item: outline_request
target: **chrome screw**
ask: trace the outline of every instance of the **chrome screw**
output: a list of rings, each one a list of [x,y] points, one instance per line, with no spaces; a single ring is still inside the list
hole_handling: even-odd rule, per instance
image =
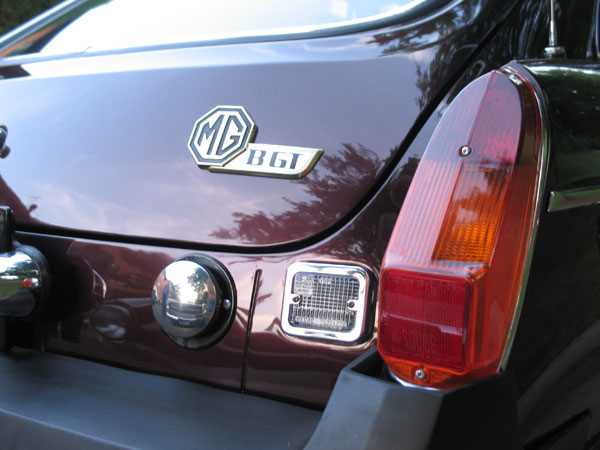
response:
[[[471,154],[472,150],[471,146],[467,145],[460,147],[460,155],[464,157],[465,157]]]
[[[296,303],[300,303],[301,299],[301,296],[299,295],[294,295],[292,298],[292,302]]]
[[[355,307],[355,302],[353,301],[348,301],[347,306],[347,307],[351,309]]]
[[[414,375],[416,379],[421,380],[421,381],[426,379],[426,374],[424,370],[420,369],[419,369],[415,371]]]
[[[222,303],[222,306],[224,310],[228,310],[232,307],[232,303],[230,299],[224,299]]]

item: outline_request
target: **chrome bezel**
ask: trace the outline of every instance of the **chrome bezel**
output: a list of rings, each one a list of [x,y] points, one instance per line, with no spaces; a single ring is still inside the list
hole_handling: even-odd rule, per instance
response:
[[[593,186],[591,187],[581,188],[559,191],[551,191],[547,211],[552,212],[561,211],[575,208],[595,205],[600,203],[600,186]]]
[[[534,215],[529,236],[522,277],[515,310],[501,360],[498,369],[498,373],[506,369],[516,333],[522,309],[533,256],[536,237],[542,210],[544,209],[544,196],[549,160],[550,137],[548,126],[548,114],[546,109],[546,105],[540,94],[540,89],[535,80],[524,67],[517,63],[512,63],[504,68],[508,73],[524,79],[532,86],[535,99],[538,109],[541,128],[541,137],[539,145],[538,181],[536,189],[536,196],[534,210]]]
[[[358,341],[362,336],[365,329],[369,287],[369,277],[365,269],[359,266],[355,266],[321,263],[297,262],[290,265],[287,272],[284,292],[284,296],[281,314],[281,323],[283,331],[289,335],[307,338],[322,339],[339,341],[348,343]],[[294,294],[292,293],[292,289],[294,276],[301,272],[306,272],[320,274],[350,276],[358,280],[359,284],[358,298],[353,309],[357,313],[355,326],[351,331],[345,332],[340,332],[310,329],[292,326],[289,321],[289,310],[293,303]]]

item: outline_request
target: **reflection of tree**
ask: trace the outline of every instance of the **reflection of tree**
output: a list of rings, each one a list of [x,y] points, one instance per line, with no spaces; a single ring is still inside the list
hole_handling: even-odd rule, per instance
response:
[[[432,42],[436,44],[449,36],[458,28],[463,26],[473,18],[475,13],[478,12],[481,6],[481,0],[477,2],[463,2],[444,14],[440,14],[420,23],[417,27],[407,28],[378,34],[373,37],[373,42],[383,47],[383,54],[392,54],[397,52],[409,50],[413,51],[422,49],[432,45]]]
[[[181,289],[179,285],[173,283],[173,282],[169,281],[167,285],[163,294],[164,296],[163,301],[165,301],[169,298],[178,299],[176,298],[181,298]]]
[[[198,292],[206,289],[206,283],[207,279],[205,274],[198,270],[193,270],[195,271],[186,277],[189,283],[194,289],[194,291]]]
[[[214,301],[211,301],[211,298],[206,274],[199,270],[193,270],[195,271],[187,276],[187,281],[191,287],[190,291],[194,293],[193,301],[192,303],[200,309],[197,309],[204,314],[207,308],[213,311],[214,307]],[[180,292],[177,292],[178,298],[183,299]]]
[[[404,164],[401,165],[398,172],[393,181],[394,187],[391,193],[393,197],[392,201],[394,205],[400,206],[405,198],[419,163],[421,157],[413,156],[409,156]]]
[[[424,64],[416,63],[417,79],[417,86],[420,91],[420,95],[416,100],[420,108],[424,108],[439,91],[444,81],[450,79],[451,75],[460,68],[462,62],[475,48],[481,39],[491,29],[491,21],[497,17],[489,14],[481,14],[482,0],[474,2],[463,2],[442,14],[436,15],[414,27],[404,27],[398,30],[376,34],[370,42],[383,47],[382,54],[387,55],[401,52],[410,54],[430,48],[436,51],[433,57]],[[468,32],[464,31],[468,27]]]
[[[275,235],[281,234],[281,230],[285,230],[286,237],[291,240],[298,236],[304,235],[307,229],[313,229],[315,223],[332,223],[333,219],[339,219],[340,217],[332,217],[336,209],[331,207],[348,198],[359,200],[362,196],[365,184],[371,184],[383,164],[376,153],[360,145],[343,144],[343,149],[338,153],[331,155],[324,155],[306,180],[305,191],[312,198],[308,201],[296,201],[285,197],[290,206],[285,212],[278,214],[269,214],[263,211],[253,214],[239,212],[235,213],[236,228],[221,228],[210,234],[221,239],[238,240],[245,242],[263,242]],[[344,212],[338,210],[337,215],[340,216]]]
[[[363,261],[370,261],[377,267],[386,248],[399,212],[419,162],[419,157],[405,155],[389,181],[385,190],[382,194],[375,197],[375,201],[370,204],[369,210],[359,215],[344,232],[348,235],[339,237],[344,244],[340,246],[339,241],[335,240],[325,244],[322,250],[328,254],[342,258],[356,258]],[[374,215],[378,217],[374,221]]]
[[[0,51],[0,57],[20,55],[27,53],[36,53],[42,51],[44,47],[64,29],[88,11],[101,5],[109,2],[111,0],[91,0],[82,5],[77,5],[71,9],[65,8],[66,12],[48,23],[40,29],[35,29],[34,32],[17,41]]]

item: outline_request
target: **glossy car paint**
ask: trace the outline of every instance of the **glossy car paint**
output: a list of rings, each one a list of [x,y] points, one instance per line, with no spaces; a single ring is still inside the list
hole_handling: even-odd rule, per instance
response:
[[[2,67],[3,73],[16,76],[0,83],[26,82],[36,89],[64,84],[58,90],[66,94],[74,72],[113,90],[107,81],[132,79],[125,71],[130,68],[151,86],[177,70],[156,70],[167,66],[180,68],[182,80],[201,68],[221,74],[246,67],[281,87],[285,85],[276,75],[304,74],[318,90],[308,99],[325,98],[329,114],[345,112],[331,135],[322,120],[308,120],[331,155],[319,173],[283,188],[291,202],[280,210],[260,204],[240,215],[205,208],[208,217],[218,217],[228,234],[215,237],[215,222],[202,217],[201,211],[185,211],[202,224],[197,234],[176,230],[176,224],[159,232],[128,221],[115,212],[104,225],[84,226],[76,220],[57,221],[35,211],[23,185],[2,166],[1,202],[13,206],[20,221],[19,240],[38,246],[47,255],[54,272],[56,294],[43,323],[16,324],[19,342],[26,345],[281,398],[316,405],[324,405],[341,367],[373,344],[374,334],[370,332],[360,344],[347,346],[289,337],[282,333],[279,321],[285,271],[296,260],[356,263],[368,269],[376,280],[383,251],[422,151],[448,102],[474,77],[516,58],[540,58],[547,43],[547,15],[541,2],[527,0],[512,8],[495,2],[464,2],[453,6],[466,9],[439,22],[425,20],[379,32],[324,39],[98,56],[72,60],[27,63],[46,71],[37,75],[25,65]],[[575,210],[542,214],[526,298],[507,369],[517,375],[522,440],[543,439],[575,418],[591,413],[590,436],[600,428],[597,419],[598,351],[597,347],[598,237],[598,205]],[[197,250],[220,259],[232,273],[238,290],[238,312],[229,334],[212,349],[195,352],[180,349],[167,339],[152,320],[149,299],[153,279],[172,259]],[[590,117],[596,114],[594,102],[579,93],[595,85],[597,65],[588,63],[584,79],[570,61],[553,69],[565,79],[554,79],[529,66],[544,89],[551,116],[551,163],[548,189],[595,185],[597,134],[589,123],[572,118],[579,107]],[[256,141],[295,145],[313,144],[287,141],[290,136],[313,139],[311,133],[293,126],[309,115],[295,109],[290,124],[266,93],[250,94],[236,91],[252,103],[246,105],[260,128]],[[572,9],[567,2],[557,1],[559,37],[570,58],[592,60],[595,51],[589,36],[594,36],[593,1],[582,2]],[[44,148],[42,138],[22,134],[32,125],[14,107],[6,113],[16,121],[18,134],[8,119],[10,154],[1,164],[9,163],[24,148]],[[132,186],[144,186],[147,181],[123,149],[143,153],[139,148],[166,148],[160,145],[126,146],[119,140],[116,149],[106,148],[110,161],[123,163],[118,182],[129,168]],[[226,177],[227,185],[259,195],[264,182],[271,190],[282,181],[200,172],[200,177]],[[184,145],[190,133],[181,125],[168,124],[168,134],[180,140],[178,161],[198,171]],[[573,145],[573,152],[558,144],[572,125],[588,145]],[[357,106],[377,115],[379,108],[391,117],[384,127],[367,124],[363,110],[353,111]],[[354,90],[351,96],[321,83],[332,69],[337,81]],[[100,182],[110,180],[109,169],[83,163]],[[94,194],[96,200],[113,201],[117,196],[109,187]],[[345,76],[347,70],[360,70],[362,57],[373,64],[360,75]],[[132,203],[136,216],[150,217],[148,205]],[[63,169],[46,156],[55,184]],[[452,30],[449,38],[434,37],[441,23]],[[560,91],[570,81],[581,84],[577,93]],[[381,100],[385,90],[394,93],[392,108]],[[102,140],[118,134],[126,142],[126,132],[108,129]],[[256,53],[269,50],[279,53],[270,62]],[[160,210],[170,198],[158,196],[152,206]],[[300,96],[286,92],[279,107]],[[66,183],[69,198],[82,184]],[[241,194],[234,194],[234,207],[241,210]],[[37,119],[54,115],[49,105]],[[166,111],[170,100],[158,92]],[[162,123],[155,117],[149,122],[157,129]],[[585,176],[572,175],[577,168],[587,171]],[[96,274],[107,284],[105,295]],[[200,55],[205,59],[200,63],[189,64]],[[484,30],[493,32],[480,43]],[[19,168],[30,161],[21,156]],[[410,102],[410,118],[403,112]],[[364,134],[355,130],[365,123]],[[218,63],[229,66],[219,72]]]
[[[204,252],[222,261],[231,272],[238,290],[236,319],[226,337],[212,348],[196,351],[182,349],[169,340],[160,330],[152,315],[149,296],[155,278],[165,265],[182,255],[203,249],[173,248],[86,240],[27,233],[19,233],[19,240],[35,246],[48,255],[50,266],[54,268],[55,301],[50,306],[44,323],[33,323],[19,335],[30,346],[106,361],[133,368],[187,378],[228,387],[293,399],[319,405],[326,401],[340,369],[374,343],[374,330],[368,330],[362,343],[350,345],[342,345],[285,336],[281,331],[280,318],[283,283],[288,266],[299,259],[312,261],[357,263],[367,268],[374,277],[397,213],[397,209],[417,164],[415,156],[406,160],[390,185],[397,197],[391,197],[388,190],[382,191],[358,216],[336,233],[318,244],[298,251],[273,254],[251,255]],[[380,219],[375,228],[372,221],[373,213]],[[251,310],[252,322],[249,329],[248,319]],[[347,240],[355,244],[348,250]]]
[[[519,408],[525,438],[530,439],[547,433],[559,423],[565,423],[582,414],[590,416],[590,430],[597,430],[600,425],[597,416],[600,403],[596,388],[600,374],[597,361],[600,354],[597,343],[599,314],[597,296],[600,286],[599,208],[592,204],[568,211],[545,212],[541,218],[532,271],[523,311],[522,324],[518,330],[509,369],[516,372],[520,397]],[[598,159],[598,145],[600,141],[598,95],[600,68],[596,63],[558,62],[538,62],[527,65],[547,95],[551,125],[551,136],[553,156],[548,179],[548,190],[556,191],[597,186],[600,174]]]
[[[549,106],[552,114],[555,169],[551,177],[552,190],[565,190],[586,187],[597,186],[600,180],[598,144],[600,135],[596,120],[600,111],[600,72],[597,64],[589,63],[558,63],[550,65],[542,63],[530,64],[529,69],[536,77],[550,99]]]

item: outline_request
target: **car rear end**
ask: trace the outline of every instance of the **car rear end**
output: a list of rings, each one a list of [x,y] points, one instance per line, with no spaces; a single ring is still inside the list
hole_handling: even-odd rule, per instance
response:
[[[570,101],[549,78],[557,63],[510,60],[542,57],[547,34],[545,8],[535,2],[489,2],[414,2],[395,12],[324,26],[170,40],[140,19],[146,41],[134,39],[132,22],[116,2],[71,2],[3,40],[0,91],[8,151],[2,161],[0,203],[15,211],[15,233],[5,226],[5,235],[42,252],[50,276],[49,293],[31,317],[7,319],[5,335],[14,347],[3,358],[2,426],[13,447],[27,448],[49,439],[57,446],[213,447],[406,448],[513,448],[524,442],[543,446],[564,435],[585,442],[593,437],[594,398],[541,418],[540,399],[555,387],[544,372],[581,333],[580,328],[554,333],[552,346],[546,328],[559,328],[564,315],[558,305],[537,316],[547,297],[531,290],[548,280],[544,257],[554,237],[549,228],[574,227],[592,232],[595,206],[572,213],[547,213],[549,192],[571,189],[585,177],[563,178],[572,156],[554,148],[564,121],[557,112]],[[579,36],[598,31],[591,20],[566,42],[567,54],[592,66],[598,50]],[[593,296],[592,269],[583,271],[586,288],[577,308],[583,312]],[[592,266],[597,256],[582,235],[564,241],[562,249],[580,239]],[[584,122],[582,134],[589,133],[585,155],[594,155],[595,130]],[[174,8],[157,10],[168,24],[182,15]],[[575,262],[574,254],[560,262],[554,254],[555,271]],[[291,167],[306,153],[313,159],[297,172]],[[580,14],[563,5],[558,18]],[[177,270],[195,274],[194,283],[176,275]],[[199,284],[210,291],[210,302],[197,293]],[[195,285],[191,301],[184,294]],[[591,100],[586,113],[596,114]]]

